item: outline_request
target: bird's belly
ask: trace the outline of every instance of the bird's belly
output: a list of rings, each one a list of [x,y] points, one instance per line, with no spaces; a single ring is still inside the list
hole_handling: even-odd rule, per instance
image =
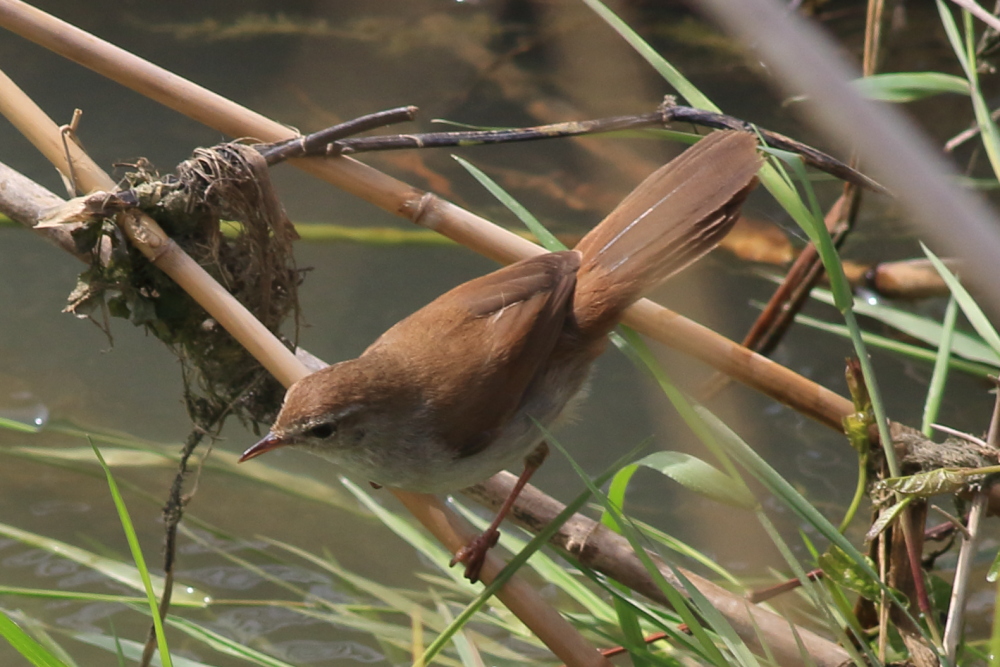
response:
[[[421,438],[406,442],[396,442],[390,447],[365,451],[316,452],[341,466],[353,477],[370,481],[383,486],[417,492],[436,493],[452,492],[476,484],[507,468],[520,468],[521,461],[544,440],[539,424],[549,429],[572,416],[575,408],[586,396],[587,365],[579,368],[563,368],[561,373],[547,372],[543,381],[531,391],[522,405],[491,442],[473,454],[459,457],[444,443],[431,438]]]

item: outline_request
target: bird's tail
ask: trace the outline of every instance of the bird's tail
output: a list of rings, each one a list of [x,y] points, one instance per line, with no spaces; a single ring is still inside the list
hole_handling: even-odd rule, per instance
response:
[[[709,135],[648,177],[597,226],[582,239],[575,248],[582,256],[573,308],[577,323],[585,337],[601,335],[612,328],[620,318],[621,312],[648,291],[710,251],[729,231],[739,215],[740,207],[757,182],[755,175],[763,161],[757,153],[755,136],[746,132],[724,131]]]

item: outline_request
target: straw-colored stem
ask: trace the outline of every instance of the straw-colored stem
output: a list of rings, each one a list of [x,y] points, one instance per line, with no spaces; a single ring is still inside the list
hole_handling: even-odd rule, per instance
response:
[[[279,381],[287,385],[308,373],[288,349],[226,291],[213,280],[209,274],[178,247],[148,215],[120,214],[119,223],[130,239],[155,265],[169,275],[184,288],[225,328],[258,359]],[[0,70],[0,112],[12,122],[61,173],[67,176],[72,172],[78,191],[115,190],[115,182],[72,141],[62,142],[59,128],[7,75]]]
[[[284,385],[288,386],[309,373],[308,369],[273,335],[159,228],[148,215],[127,211],[118,216],[118,222],[130,239],[154,264],[173,279],[228,331]],[[112,179],[72,142],[61,143],[59,127],[0,70],[0,110],[65,176],[72,168],[79,190],[114,189]],[[512,577],[497,595],[564,663],[585,667],[610,666],[609,662],[530,587]],[[459,532],[454,529],[464,523],[451,513],[432,495],[395,492],[407,506],[441,542],[454,552],[466,543],[472,527]],[[483,570],[483,579],[489,582],[504,565],[498,558],[489,554]]]
[[[234,137],[252,136],[266,142],[292,137],[292,130],[17,0],[0,0],[0,25],[16,33],[209,126]],[[674,313],[643,300],[641,318],[629,311],[625,321],[641,332],[700,359],[736,379],[805,414],[839,430],[840,419],[850,411],[850,402],[819,386]],[[498,261],[510,262],[542,251],[535,245],[461,208],[419,190],[352,159],[340,158],[327,160],[295,160],[293,164],[377,206],[442,233],[457,242]]]
[[[64,200],[47,189],[0,162],[0,193],[17,193],[17,199],[7,201],[8,205],[5,210],[13,221],[26,226],[34,228],[47,212],[64,203]],[[68,253],[77,255],[77,248],[71,234],[63,227],[36,228],[35,230]]]
[[[559,531],[553,540],[554,546],[564,549],[573,557],[644,594],[656,597],[659,593],[628,544],[620,535],[595,526],[594,521],[576,514]],[[797,664],[797,643],[786,622],[737,596],[685,570],[681,570],[751,644],[762,638],[782,660],[782,664]],[[451,548],[464,543],[469,528],[451,529],[453,515],[441,516],[439,503],[435,500],[418,507],[422,500],[417,494],[402,494],[401,499],[442,542]],[[518,523],[529,530],[537,531],[563,508],[530,484],[519,499],[511,516]],[[497,507],[508,494],[517,476],[501,473],[490,480],[467,491],[468,495],[490,507]],[[817,637],[798,627],[795,632],[801,637],[808,654],[823,666],[837,664],[841,651],[835,644]],[[21,200],[23,192],[19,187],[18,191],[4,191],[0,201],[0,210],[28,209]],[[486,566],[486,579],[491,579],[501,565],[492,558]],[[49,192],[46,207],[57,206],[64,201]],[[9,169],[0,164],[0,183],[10,180]],[[37,219],[23,215],[18,221],[31,228]],[[672,571],[664,570],[663,574],[670,581],[678,585]],[[530,602],[531,598],[518,594],[518,601]],[[15,173],[19,181],[33,182]],[[543,609],[541,614],[550,614],[552,609]],[[555,635],[559,634],[557,622]]]
[[[968,271],[962,275],[975,286],[994,313],[1000,312],[1000,289],[992,270],[1000,256],[1000,238],[997,234],[997,216],[981,198],[956,186],[955,171],[941,158],[940,152],[901,110],[863,99],[849,81],[857,75],[845,62],[841,50],[828,36],[774,0],[700,0],[706,12],[715,17],[724,29],[748,46],[767,65],[777,85],[788,95],[802,96],[805,101],[795,106],[801,117],[836,145],[854,148],[867,170],[894,194],[900,208],[925,237],[963,260]]]
[[[527,616],[542,619],[552,632],[545,644],[568,665],[600,665],[611,667],[606,658],[583,643],[574,640],[577,631],[549,605],[534,607],[537,594],[534,589],[521,578],[513,577],[503,586],[511,595],[503,601],[513,613],[523,620]],[[433,496],[397,491],[395,495],[419,521],[440,539],[446,548],[453,552],[469,543],[477,534],[470,525],[448,509],[441,500]],[[505,565],[498,559],[489,557],[481,572],[482,579],[491,582]]]
[[[748,645],[760,651],[765,644],[779,665],[798,665],[813,664],[822,667],[835,667],[846,663],[849,659],[847,652],[836,644],[802,627],[795,627],[793,633],[786,618],[760,607],[698,575],[683,568],[677,568],[725,618]],[[607,575],[636,591],[663,604],[668,602],[623,536],[580,514],[576,514],[565,523],[552,538],[551,543],[584,565]],[[529,484],[519,498],[511,519],[529,531],[536,532],[553,520],[565,506]],[[517,476],[504,472],[469,490],[470,496],[495,508],[516,482]],[[683,590],[672,567],[654,558],[665,579],[677,588]]]

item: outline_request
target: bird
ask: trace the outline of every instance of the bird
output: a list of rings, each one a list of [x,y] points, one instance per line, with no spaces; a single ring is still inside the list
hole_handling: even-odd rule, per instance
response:
[[[497,542],[501,519],[547,452],[540,426],[555,428],[584,398],[592,363],[605,349],[608,336],[631,303],[714,248],[736,221],[762,162],[753,133],[721,130],[708,135],[651,174],[571,250],[546,253],[520,261],[457,286],[388,329],[357,358],[330,365],[299,380],[287,390],[282,407],[268,434],[244,452],[242,462],[281,447],[304,449],[336,463],[348,474],[381,486],[426,493],[452,492],[473,485],[523,460],[524,473],[489,529],[455,555],[452,564],[464,562],[468,579],[476,581],[487,550]]]

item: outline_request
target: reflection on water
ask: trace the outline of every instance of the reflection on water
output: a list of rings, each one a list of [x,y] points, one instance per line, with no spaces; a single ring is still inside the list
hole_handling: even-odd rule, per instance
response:
[[[313,640],[293,640],[270,645],[275,656],[296,664],[308,664],[331,660],[348,660],[352,662],[368,663],[384,661],[386,656],[371,648],[353,641],[324,642]]]
[[[323,622],[318,619],[309,617],[295,611],[278,607],[246,607],[222,611],[211,624],[214,629],[243,643],[249,642],[264,634],[286,627],[314,625]]]
[[[456,3],[431,0],[302,3],[285,14],[257,13],[233,3],[79,3],[53,0],[38,5],[286,124],[310,131],[356,115],[403,104],[420,105],[422,131],[435,116],[491,127],[649,111],[668,90],[661,80],[581,4],[573,1]],[[0,393],[0,417],[43,426],[51,413],[165,442],[181,441],[188,431],[175,359],[150,337],[120,321],[113,322],[114,349],[94,325],[59,314],[79,266],[21,230],[0,229],[0,370],[9,393]],[[299,265],[313,267],[303,288],[304,346],[330,362],[356,355],[387,327],[455,284],[491,269],[490,262],[453,248],[300,245]],[[222,136],[5,33],[0,33],[0,55],[9,73],[60,123],[83,107],[82,141],[102,165],[146,155],[163,170]],[[579,232],[599,219],[640,179],[677,150],[668,144],[624,138],[461,150],[557,231]],[[389,584],[427,588],[410,570],[427,571],[411,551],[376,524],[342,516],[322,505],[206,470],[187,511],[228,533],[248,538],[263,534],[320,554],[328,548],[345,567]],[[126,554],[106,488],[89,463],[63,468],[6,457],[0,468],[0,521],[94,549]],[[637,2],[623,9],[626,18],[727,111],[809,142],[807,134],[730,43],[693,18]],[[583,467],[594,473],[652,434],[656,446],[704,454],[656,392],[623,358],[610,352],[599,364],[592,393],[577,424],[559,433]],[[710,406],[811,497],[838,507],[847,503],[855,486],[852,453],[829,431],[736,386]],[[778,562],[768,542],[748,518],[659,481],[638,485],[629,497],[644,519],[682,536],[727,566],[755,574]],[[222,553],[253,559],[264,572],[332,602],[349,602],[355,595],[318,567],[271,562],[258,553],[266,543],[231,540],[206,530],[180,542],[178,578],[214,594],[257,596],[268,584],[262,576],[224,560]],[[384,655],[347,632],[323,623],[322,638],[283,634],[302,625],[319,634],[320,623],[288,609],[212,608],[201,617],[208,626],[245,642],[273,632],[266,650],[297,664],[330,661],[377,662]],[[716,255],[663,290],[661,297],[673,308],[739,339],[756,313],[747,302],[767,298],[771,284],[751,278],[739,262]],[[511,218],[440,151],[369,156],[364,161],[511,225]],[[274,175],[288,212],[294,220],[364,225],[400,225],[397,219],[283,166]],[[0,584],[135,593],[91,571],[41,550],[0,540]],[[847,344],[796,328],[776,354],[781,362],[840,392]],[[114,603],[45,604],[27,601],[23,607],[45,622],[107,634],[111,615],[122,636],[144,637],[146,619]],[[170,471],[120,471],[129,505],[149,561],[157,564],[162,540],[158,511],[170,480]],[[909,365],[881,355],[875,360],[891,391],[889,412],[904,422],[918,423],[923,389],[911,381]],[[42,159],[8,125],[0,123],[2,159],[57,190],[60,185]],[[978,384],[958,377],[950,386],[960,426],[981,431],[991,403]],[[569,466],[553,456],[538,476],[538,485],[564,500],[582,488]],[[268,463],[333,481],[336,471],[309,456],[277,453]],[[882,260],[915,252],[912,238],[881,243],[859,243],[846,249]],[[707,374],[700,365],[664,352],[673,379],[691,389]],[[61,436],[0,432],[0,445],[82,446]],[[233,424],[217,446],[237,452],[257,438]],[[767,198],[758,194],[747,207],[753,216],[788,225]],[[966,119],[965,101],[943,100],[932,110],[936,118]],[[858,12],[832,25],[855,45],[863,15]],[[883,212],[872,207],[862,217],[863,235]],[[838,193],[836,184],[818,184],[825,205]],[[798,527],[793,518],[774,508],[790,537]]]

